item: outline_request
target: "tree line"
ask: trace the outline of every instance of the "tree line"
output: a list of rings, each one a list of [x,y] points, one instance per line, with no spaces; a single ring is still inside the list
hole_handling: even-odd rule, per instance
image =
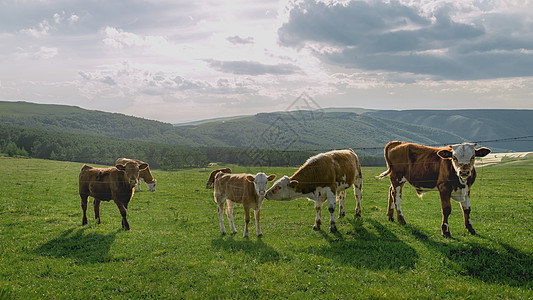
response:
[[[227,164],[235,164],[245,166],[296,166],[302,164],[308,158],[316,153],[316,151],[284,151],[253,149],[246,149],[231,147],[197,147],[148,142],[93,135],[67,133],[63,132],[24,128],[0,124],[0,152],[10,156],[19,156],[54,160],[79,162],[91,164],[113,165],[116,159],[122,157],[134,158],[148,162],[153,169],[173,170],[188,168],[206,167],[212,162]],[[367,156],[360,157],[362,165],[371,166],[385,165],[383,157]]]

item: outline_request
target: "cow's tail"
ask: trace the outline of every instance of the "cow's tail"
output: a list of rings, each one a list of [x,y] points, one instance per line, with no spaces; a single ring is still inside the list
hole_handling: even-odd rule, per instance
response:
[[[403,142],[396,141],[392,141],[387,144],[384,149],[384,156],[387,166],[387,170],[380,174],[381,175],[376,176],[376,178],[381,179],[387,176],[391,173],[391,165],[389,157],[389,150],[401,144]]]

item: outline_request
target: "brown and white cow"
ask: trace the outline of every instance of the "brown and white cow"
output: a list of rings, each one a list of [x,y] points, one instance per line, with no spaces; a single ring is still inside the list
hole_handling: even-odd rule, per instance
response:
[[[206,189],[210,188],[213,185],[216,174],[217,174],[220,172],[231,174],[232,172],[230,168],[220,168],[222,169],[217,169],[212,171],[206,183]]]
[[[226,203],[226,213],[232,233],[237,233],[233,221],[233,208],[235,203],[242,204],[244,208],[245,215],[245,222],[244,237],[248,237],[248,226],[250,219],[250,209],[254,210],[256,226],[256,231],[258,236],[262,235],[259,223],[260,219],[260,211],[266,190],[268,181],[274,180],[276,176],[274,175],[267,176],[261,172],[255,175],[243,174],[230,174],[222,172],[218,172],[215,177],[214,186],[214,200],[218,205],[218,213],[221,231],[224,235],[226,232],[223,222],[223,215],[224,203]]]
[[[319,154],[308,159],[291,177],[285,176],[278,180],[273,185],[267,192],[265,197],[270,200],[287,201],[305,197],[315,202],[316,217],[314,227],[315,230],[319,230],[321,223],[321,211],[323,203],[327,200],[327,204],[330,215],[330,232],[337,232],[335,215],[336,199],[337,195],[339,198],[339,214],[341,218],[345,215],[344,206],[345,194],[345,190],[353,185],[356,202],[356,215],[361,216],[362,184],[362,178],[361,167],[357,156],[351,148],[347,150],[336,150]]]
[[[87,217],[86,212],[88,204],[88,196],[94,197],[94,204],[95,218],[100,224],[100,216],[99,214],[101,201],[107,201],[114,200],[122,216],[122,228],[126,230],[130,229],[127,219],[127,207],[134,193],[135,186],[138,182],[139,174],[140,170],[145,169],[148,165],[130,161],[124,164],[118,164],[114,167],[108,168],[96,168],[86,165],[83,166],[79,175],[79,193],[81,200],[81,205],[83,213],[82,225],[87,224]]]
[[[405,181],[414,186],[420,198],[426,191],[436,190],[440,192],[443,219],[441,227],[442,233],[445,237],[450,237],[450,232],[448,222],[448,217],[451,212],[450,198],[458,201],[461,205],[463,212],[465,226],[471,234],[475,234],[470,217],[471,208],[470,199],[470,190],[476,178],[476,172],[474,167],[475,157],[483,157],[490,153],[490,149],[484,148],[475,149],[476,143],[465,143],[453,145],[443,148],[437,148],[404,142],[394,141],[388,143],[383,150],[388,169],[377,177],[382,178],[389,175],[391,183],[388,199],[388,219],[394,222],[394,210],[395,208],[399,224],[407,224],[401,210],[402,190]]]
[[[120,158],[116,160],[115,165],[123,165],[129,161],[133,161],[139,164],[147,164],[148,166],[144,169],[140,170],[139,177],[139,181],[137,185],[138,190],[141,191],[141,182],[145,182],[147,185],[150,191],[153,192],[156,190],[156,180],[152,175],[150,169],[148,164],[142,161],[134,159],[122,158]]]

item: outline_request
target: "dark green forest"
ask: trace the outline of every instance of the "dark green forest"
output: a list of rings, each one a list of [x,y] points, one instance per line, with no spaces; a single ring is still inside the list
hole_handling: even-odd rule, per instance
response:
[[[255,115],[182,126],[114,113],[86,110],[75,106],[37,104],[25,102],[10,102],[0,101],[0,152],[10,156],[24,156],[48,159],[110,165],[119,157],[131,157],[149,162],[152,168],[175,169],[206,166],[213,162],[228,164],[274,166],[297,166],[310,156],[327,150],[353,148],[359,156],[362,164],[366,166],[384,166],[382,154],[384,145],[391,140],[398,140],[438,146],[484,138],[488,140],[507,139],[515,132],[519,135],[533,135],[533,111],[488,110],[426,111],[355,111],[348,109],[262,113]],[[533,149],[531,138],[517,141],[495,142],[486,142],[482,145],[499,152]]]
[[[294,166],[303,163],[308,157],[317,153],[310,151],[282,151],[251,149],[243,149],[232,147],[196,147],[147,142],[92,135],[85,135],[0,125],[0,152],[10,156],[22,156],[63,161],[72,161],[92,164],[113,165],[116,159],[120,157],[126,157],[139,159],[148,162],[153,169],[173,170],[187,168],[205,167],[212,162],[227,164],[236,164],[246,166]],[[367,165],[384,165],[384,160],[378,156],[362,156],[361,163]]]

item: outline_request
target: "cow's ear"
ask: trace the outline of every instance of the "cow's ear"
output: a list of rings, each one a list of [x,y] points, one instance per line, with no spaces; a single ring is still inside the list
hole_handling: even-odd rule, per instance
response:
[[[300,183],[296,180],[291,180],[288,186],[292,188],[294,188]]]
[[[123,171],[125,170],[125,166],[123,165],[117,164],[115,167],[120,170]]]
[[[246,178],[248,181],[253,182],[254,182],[255,178],[255,177],[251,175],[247,175]]]
[[[490,153],[492,151],[488,148],[484,147],[480,148],[475,150],[475,156],[478,157],[484,157]]]
[[[146,163],[143,163],[139,165],[139,170],[142,170],[147,168],[148,167],[150,166]]]
[[[277,177],[275,176],[277,175],[273,174],[267,177],[268,182],[269,181],[271,181],[275,179]]]
[[[441,149],[443,150],[439,150],[437,153],[438,156],[444,159],[448,159],[452,157],[453,155],[454,154],[450,151],[446,149]]]

